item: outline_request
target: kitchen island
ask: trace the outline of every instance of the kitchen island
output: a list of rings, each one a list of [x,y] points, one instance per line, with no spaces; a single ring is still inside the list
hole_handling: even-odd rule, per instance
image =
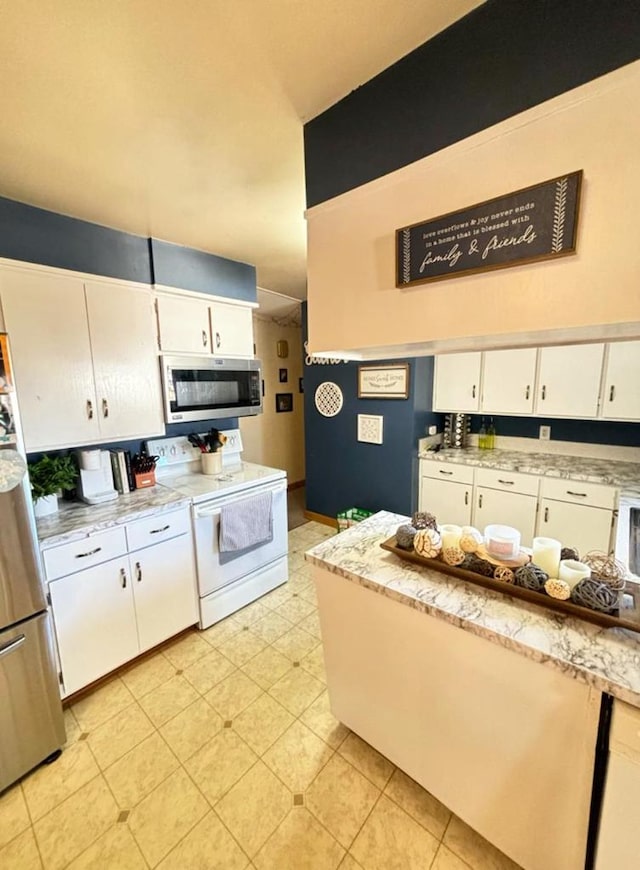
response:
[[[581,870],[584,866],[597,736],[603,692],[640,707],[640,637],[620,630],[607,630],[536,607],[401,560],[379,547],[407,518],[383,511],[309,551],[305,558],[314,565],[331,705],[334,715],[394,762],[478,831],[527,870]]]

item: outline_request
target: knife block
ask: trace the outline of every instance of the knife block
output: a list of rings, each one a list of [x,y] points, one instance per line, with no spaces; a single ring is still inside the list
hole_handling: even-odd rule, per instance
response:
[[[148,472],[138,472],[134,473],[135,487],[137,489],[145,488],[154,486],[156,483],[155,471],[153,470]]]

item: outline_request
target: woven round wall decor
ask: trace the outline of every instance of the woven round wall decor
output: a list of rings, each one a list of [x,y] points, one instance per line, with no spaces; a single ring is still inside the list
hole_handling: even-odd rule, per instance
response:
[[[341,388],[333,382],[323,382],[317,388],[315,392],[315,406],[319,413],[326,417],[332,417],[337,415],[341,410],[343,406],[343,394]]]

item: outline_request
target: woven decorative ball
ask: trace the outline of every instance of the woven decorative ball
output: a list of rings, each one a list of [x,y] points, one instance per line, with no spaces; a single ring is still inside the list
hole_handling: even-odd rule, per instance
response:
[[[571,590],[569,584],[562,580],[553,578],[546,581],[544,588],[547,594],[551,597],[560,600],[566,600],[570,598]]]
[[[427,558],[436,558],[439,554],[442,548],[442,540],[439,532],[432,528],[427,528],[417,530],[413,543],[416,553]]]
[[[436,517],[431,513],[423,511],[419,511],[414,513],[412,520],[412,525],[418,530],[430,528],[437,529]]]
[[[579,553],[576,548],[568,547],[563,547],[561,550],[560,560],[571,560],[580,561]]]
[[[474,554],[466,554],[464,561],[460,566],[464,569],[488,577],[493,576],[495,566],[485,560],[480,558]]]
[[[464,526],[462,529],[462,533],[459,544],[460,548],[466,553],[475,553],[483,543],[483,536],[478,530],[471,526]]]
[[[610,584],[600,582],[597,578],[592,577],[581,580],[571,591],[571,599],[574,603],[588,608],[594,610],[609,613],[618,609],[620,592],[609,585]]]
[[[516,569],[514,576],[514,581],[516,585],[531,591],[544,592],[544,585],[549,578],[547,573],[533,562]]]
[[[493,575],[495,579],[509,584],[514,583],[514,572],[509,568],[505,566],[497,566],[494,570]]]
[[[396,533],[396,544],[400,549],[413,550],[413,542],[417,531],[416,528],[409,524],[398,526]]]
[[[442,558],[448,565],[455,566],[461,565],[465,559],[465,554],[457,545],[452,547],[447,547],[442,549]]]
[[[619,591],[624,589],[627,572],[625,566],[620,562],[604,553],[597,551],[591,551],[584,556],[582,561],[590,567],[593,575],[601,582],[606,583],[613,589]]]

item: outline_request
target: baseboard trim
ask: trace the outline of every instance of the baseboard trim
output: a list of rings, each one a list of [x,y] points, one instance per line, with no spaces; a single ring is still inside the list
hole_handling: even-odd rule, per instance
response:
[[[293,482],[288,484],[287,489],[289,491],[304,487],[306,483],[305,479],[302,480]]]
[[[308,520],[318,522],[326,525],[336,529],[337,525],[337,521],[335,518],[321,514],[310,511],[305,510],[304,515]]]

